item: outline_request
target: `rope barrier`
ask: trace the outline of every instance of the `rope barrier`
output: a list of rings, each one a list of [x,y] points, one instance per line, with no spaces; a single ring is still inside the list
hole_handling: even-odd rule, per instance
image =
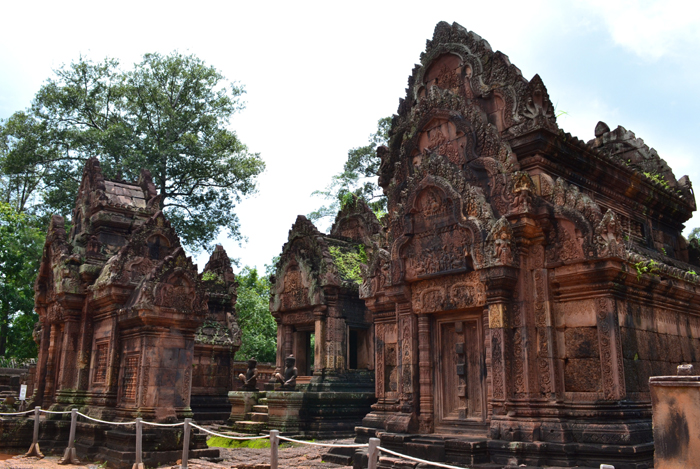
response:
[[[378,449],[379,450],[398,457],[410,460],[417,462],[435,466],[444,468],[449,469],[470,469],[462,466],[455,466],[434,462],[422,459],[401,454],[393,451],[379,446]]]
[[[13,413],[0,413],[0,416],[14,416],[32,413],[34,413],[34,410],[30,410],[28,411],[19,412]]]
[[[40,411],[44,413],[51,414],[71,414],[71,411],[52,411],[41,409]]]
[[[310,445],[316,446],[333,447],[357,448],[368,447],[368,444],[342,445],[344,444],[327,444],[297,440],[287,437],[279,436],[279,439],[291,442]]]
[[[151,422],[143,421],[141,422],[145,425],[157,426],[164,427],[168,427],[183,426],[184,422],[170,424],[166,424]]]
[[[130,422],[116,422],[106,421],[94,418],[84,414],[80,412],[77,412],[78,415],[90,420],[101,423],[113,425],[133,425],[137,422],[134,421]]]
[[[208,430],[193,423],[190,423],[191,426],[212,435],[229,439],[236,440],[251,440],[264,439],[269,438],[269,435],[266,435],[254,437],[236,437],[228,435],[222,434]]]

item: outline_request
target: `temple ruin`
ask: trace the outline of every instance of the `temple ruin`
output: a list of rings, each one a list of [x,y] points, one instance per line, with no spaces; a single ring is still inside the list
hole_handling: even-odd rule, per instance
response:
[[[202,275],[182,249],[177,234],[159,208],[159,199],[148,171],[142,171],[137,183],[104,179],[97,158],[87,160],[72,219],[72,227],[67,235],[62,217],[52,218],[35,287],[35,305],[41,324],[34,404],[54,410],[77,408],[88,415],[105,420],[130,420],[138,416],[150,421],[167,422],[194,416],[190,398],[202,408],[202,417],[223,419],[228,415],[227,392],[232,387],[231,359],[240,344],[240,333],[235,314],[235,282],[228,258],[222,248],[218,246]],[[93,431],[80,441],[86,451],[101,451],[121,438]]]
[[[459,25],[441,22],[409,78],[407,93],[393,119],[389,145],[378,149],[381,161],[379,182],[389,199],[385,242],[373,244],[360,294],[371,312],[375,338],[376,403],[357,431],[360,442],[376,434],[384,447],[435,461],[566,466],[612,464],[617,468],[652,468],[653,454],[649,376],[674,374],[678,364],[700,362],[700,304],[697,245],[689,245],[680,233],[697,206],[688,177],[677,180],[664,160],[631,132],[621,127],[611,131],[602,121],[595,128],[595,139],[586,143],[559,129],[549,93],[538,75],[527,81],[502,52],[494,52],[486,41]]]
[[[234,428],[251,431],[269,428],[317,437],[328,437],[354,434],[354,428],[369,411],[374,399],[374,341],[371,317],[358,293],[361,280],[360,266],[366,254],[365,250],[380,233],[381,225],[364,201],[356,200],[347,205],[338,215],[329,235],[323,234],[304,216],[299,216],[293,226],[276,267],[276,274],[272,279],[270,309],[278,324],[276,373],[281,378],[272,380],[264,396],[243,391],[231,392]],[[297,372],[294,386],[285,385],[285,363],[292,356]],[[257,408],[260,412],[252,412],[252,397],[265,400]],[[249,418],[257,418],[259,422],[266,419],[267,423],[255,423]],[[261,419],[257,414],[265,412],[269,415]]]

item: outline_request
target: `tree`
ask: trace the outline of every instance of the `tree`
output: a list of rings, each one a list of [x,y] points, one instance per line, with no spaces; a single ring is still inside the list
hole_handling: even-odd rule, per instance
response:
[[[310,220],[315,221],[329,217],[333,219],[344,204],[354,200],[353,195],[365,200],[379,217],[387,210],[387,200],[377,183],[381,161],[376,152],[378,146],[388,144],[388,134],[391,124],[391,117],[386,117],[379,120],[376,133],[370,135],[368,145],[350,149],[342,172],[334,176],[331,182],[324,191],[316,191],[311,195],[318,195],[332,202],[321,207],[307,216]]]
[[[35,221],[27,214],[18,213],[13,207],[4,202],[0,202],[0,356],[10,356],[18,358],[36,357],[37,350],[32,338],[33,325],[39,319],[34,310],[34,294],[33,285],[38,270],[44,239],[42,232],[36,225]]]
[[[84,162],[89,156],[98,156],[106,177],[136,180],[142,167],[150,170],[161,198],[160,205],[187,246],[196,249],[209,248],[221,229],[226,229],[234,239],[241,239],[238,219],[232,209],[245,196],[255,192],[255,177],[265,169],[259,154],[252,154],[228,127],[231,116],[245,107],[242,101],[243,87],[228,83],[218,71],[193,55],[184,55],[174,52],[169,55],[147,54],[131,70],[123,71],[116,60],[108,59],[99,64],[83,58],[55,71],[55,75],[37,93],[29,112],[16,114],[2,124],[2,134],[9,135],[5,151],[8,160],[16,163],[11,174],[32,176],[28,187],[40,195],[39,210],[67,215],[72,210]],[[30,151],[24,148],[38,150],[36,159],[26,158]],[[11,126],[14,121],[25,123],[24,127]],[[5,178],[9,180],[10,171],[3,168]]]
[[[695,227],[697,228],[693,228],[688,237],[688,240],[697,239],[699,242],[700,240],[700,227]]]
[[[238,295],[236,307],[239,322],[242,332],[242,345],[234,357],[238,360],[246,360],[253,357],[262,362],[276,362],[276,345],[277,325],[269,310],[269,295],[270,289],[269,276],[259,276],[257,269],[246,266],[237,276],[238,286]]]

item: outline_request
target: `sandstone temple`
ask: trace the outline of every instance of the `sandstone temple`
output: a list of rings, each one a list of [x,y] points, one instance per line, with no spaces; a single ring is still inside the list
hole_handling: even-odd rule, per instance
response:
[[[144,170],[136,183],[105,179],[96,158],[90,158],[85,167],[69,234],[61,217],[52,218],[35,287],[35,307],[40,319],[39,354],[34,402],[44,408],[62,410],[77,407],[90,416],[106,420],[131,420],[138,415],[150,421],[167,422],[194,416],[200,420],[224,420],[230,412],[227,395],[232,386],[231,363],[233,355],[240,346],[240,331],[235,314],[236,286],[229,258],[219,245],[201,275],[185,254],[175,231],[159,209],[160,200],[148,172]],[[109,446],[106,435],[83,437],[83,444],[93,444],[91,451],[102,445]]]
[[[323,234],[304,216],[299,216],[290,231],[276,267],[276,273],[271,280],[270,310],[278,324],[276,371],[281,377],[285,371],[285,361],[293,355],[296,369],[295,385],[290,387],[273,381],[264,395],[243,391],[231,393],[232,419],[237,430],[270,428],[315,437],[331,437],[354,434],[354,428],[370,410],[370,405],[374,403],[374,339],[371,315],[359,297],[361,278],[360,265],[366,256],[365,246],[372,246],[372,240],[380,237],[381,225],[364,201],[356,199],[339,212],[329,235]],[[266,425],[256,425],[245,417],[260,418],[255,412],[250,412],[254,403],[260,403],[262,398],[266,404],[257,408],[267,411]]]
[[[690,247],[680,232],[697,207],[688,177],[677,179],[663,159],[632,132],[598,123],[594,140],[584,142],[558,128],[552,103],[539,75],[527,80],[503,53],[493,51],[487,42],[458,24],[440,23],[408,80],[407,93],[393,119],[389,145],[378,149],[381,159],[379,183],[389,200],[385,242],[371,246],[372,254],[359,292],[373,316],[375,343],[376,403],[358,428],[359,438],[377,435],[385,447],[434,460],[467,463],[488,462],[562,466],[612,464],[617,468],[650,468],[653,457],[649,376],[675,373],[676,364],[700,362],[700,297],[696,243]]]

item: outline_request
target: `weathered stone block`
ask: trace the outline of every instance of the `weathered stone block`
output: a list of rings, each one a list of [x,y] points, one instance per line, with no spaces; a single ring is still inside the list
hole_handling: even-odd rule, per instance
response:
[[[596,327],[578,327],[576,328],[569,328],[565,330],[566,358],[594,358],[599,357],[598,334]]]
[[[571,392],[595,392],[600,391],[601,372],[599,359],[591,358],[584,358],[582,359],[567,359],[565,362],[564,374],[566,391]]]

